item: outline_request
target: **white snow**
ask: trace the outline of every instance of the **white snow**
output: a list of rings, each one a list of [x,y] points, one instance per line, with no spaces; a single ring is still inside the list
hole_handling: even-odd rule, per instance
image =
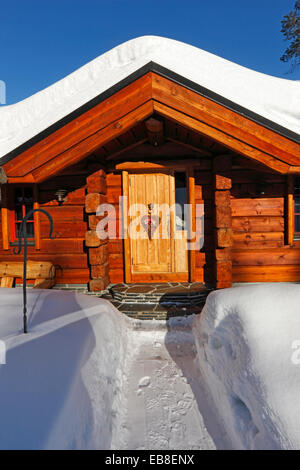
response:
[[[275,284],[249,285],[214,292],[209,295],[203,314],[195,319],[193,327],[198,354],[197,358],[203,380],[209,387],[215,406],[235,449],[300,449],[300,361],[296,360],[295,341],[299,352],[300,346],[300,284],[276,283]]]
[[[114,85],[151,61],[155,62],[184,77],[262,116],[295,132],[300,134],[300,81],[295,81],[273,77],[248,69],[195,47],[175,40],[154,36],[142,36],[124,43],[103,54],[49,87],[18,103],[0,108],[0,157],[6,154]]]
[[[80,449],[109,448],[115,429],[117,412],[120,405],[127,331],[125,316],[116,315],[109,302],[88,296],[48,290],[28,290],[29,334],[22,334],[22,289],[0,289],[0,324],[1,340],[5,340],[7,351],[5,364],[0,366],[0,449]]]
[[[7,350],[6,363],[0,366],[0,449],[300,449],[300,443],[300,362],[294,347],[300,348],[300,285],[277,283],[239,287],[212,292],[201,315],[172,319],[167,322],[133,320],[120,313],[108,301],[81,294],[51,290],[28,290],[29,334],[22,334],[22,289],[0,289],[0,339],[5,341]]]
[[[23,335],[22,330],[22,290],[1,288],[0,293],[0,339],[5,341],[7,349],[6,364],[0,365],[0,449],[130,449],[215,448],[214,443],[206,428],[191,386],[176,359],[182,360],[184,347],[189,361],[193,341],[191,329],[184,333],[182,344],[172,341],[183,334],[179,331],[171,338],[164,322],[136,321],[128,318],[119,312],[107,301],[86,295],[52,290],[28,290],[29,334]]]

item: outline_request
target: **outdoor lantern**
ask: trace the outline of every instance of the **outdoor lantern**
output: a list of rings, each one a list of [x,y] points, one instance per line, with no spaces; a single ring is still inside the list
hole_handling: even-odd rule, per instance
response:
[[[65,203],[67,192],[69,192],[65,189],[59,189],[55,192],[56,200],[57,200],[59,205],[61,205],[64,201]]]
[[[259,195],[265,195],[266,186],[264,182],[262,181],[261,181],[256,184],[256,193]]]

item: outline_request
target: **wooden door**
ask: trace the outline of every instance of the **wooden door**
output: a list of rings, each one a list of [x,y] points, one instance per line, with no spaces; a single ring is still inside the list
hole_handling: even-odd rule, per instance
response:
[[[127,174],[128,194],[127,220],[128,246],[128,254],[130,259],[125,259],[125,263],[131,264],[126,271],[128,275],[127,282],[142,282],[178,280],[187,282],[188,278],[187,232],[182,229],[180,235],[176,230],[176,214],[174,210],[175,204],[175,187],[173,170],[164,172],[134,173]]]

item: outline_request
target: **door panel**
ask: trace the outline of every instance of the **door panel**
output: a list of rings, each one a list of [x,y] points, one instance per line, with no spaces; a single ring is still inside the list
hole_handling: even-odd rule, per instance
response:
[[[187,234],[186,230],[181,230],[181,238],[175,240],[175,214],[170,209],[175,203],[175,196],[174,175],[170,172],[157,172],[142,174],[129,174],[128,203],[128,226],[130,250],[131,275],[150,275],[154,281],[156,273],[160,281],[163,272],[171,278],[175,273],[182,273],[186,280],[188,275],[188,260],[186,248],[187,242],[186,238]]]

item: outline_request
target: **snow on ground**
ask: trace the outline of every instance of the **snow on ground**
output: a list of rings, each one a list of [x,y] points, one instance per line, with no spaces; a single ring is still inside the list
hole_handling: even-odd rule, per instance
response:
[[[300,449],[300,366],[294,346],[300,347],[300,284],[275,283],[273,284],[249,285],[212,292],[209,296],[203,314],[195,319],[193,327],[198,354],[197,359],[204,381],[208,384],[215,406],[235,449]]]
[[[82,294],[51,290],[28,290],[29,334],[22,334],[22,289],[0,289],[0,339],[5,341],[7,349],[6,364],[0,365],[0,449],[263,449],[300,449],[299,417],[300,365],[291,361],[293,341],[300,340],[300,286],[291,284],[268,284],[233,288],[210,293],[202,315],[172,319],[167,322],[131,320],[119,312],[107,301]]]
[[[187,361],[191,360],[189,350],[194,350],[191,329],[184,333],[179,331],[174,339],[165,343],[169,334],[164,322],[142,322],[129,319],[115,309],[108,301],[81,294],[51,290],[28,290],[29,334],[22,334],[22,289],[0,289],[0,339],[5,341],[7,348],[6,364],[0,366],[0,449],[130,449],[215,448],[214,443],[205,426],[191,387],[184,373],[174,359],[183,355],[186,341],[188,354]]]
[[[260,115],[292,131],[299,133],[300,101],[300,82],[270,76],[251,70],[190,45],[174,40],[156,36],[143,36],[128,41],[116,47],[95,59],[49,87],[16,104],[0,107],[0,158],[5,155],[108,89],[150,62],[154,62]]]
[[[25,336],[22,332],[22,289],[0,289],[0,325],[1,339],[5,341],[7,348],[6,364],[0,366],[0,449],[64,449],[109,448],[115,429],[116,418],[119,407],[123,376],[123,368],[127,337],[126,317],[115,314],[109,302],[88,296],[53,290],[28,290],[29,333]]]

